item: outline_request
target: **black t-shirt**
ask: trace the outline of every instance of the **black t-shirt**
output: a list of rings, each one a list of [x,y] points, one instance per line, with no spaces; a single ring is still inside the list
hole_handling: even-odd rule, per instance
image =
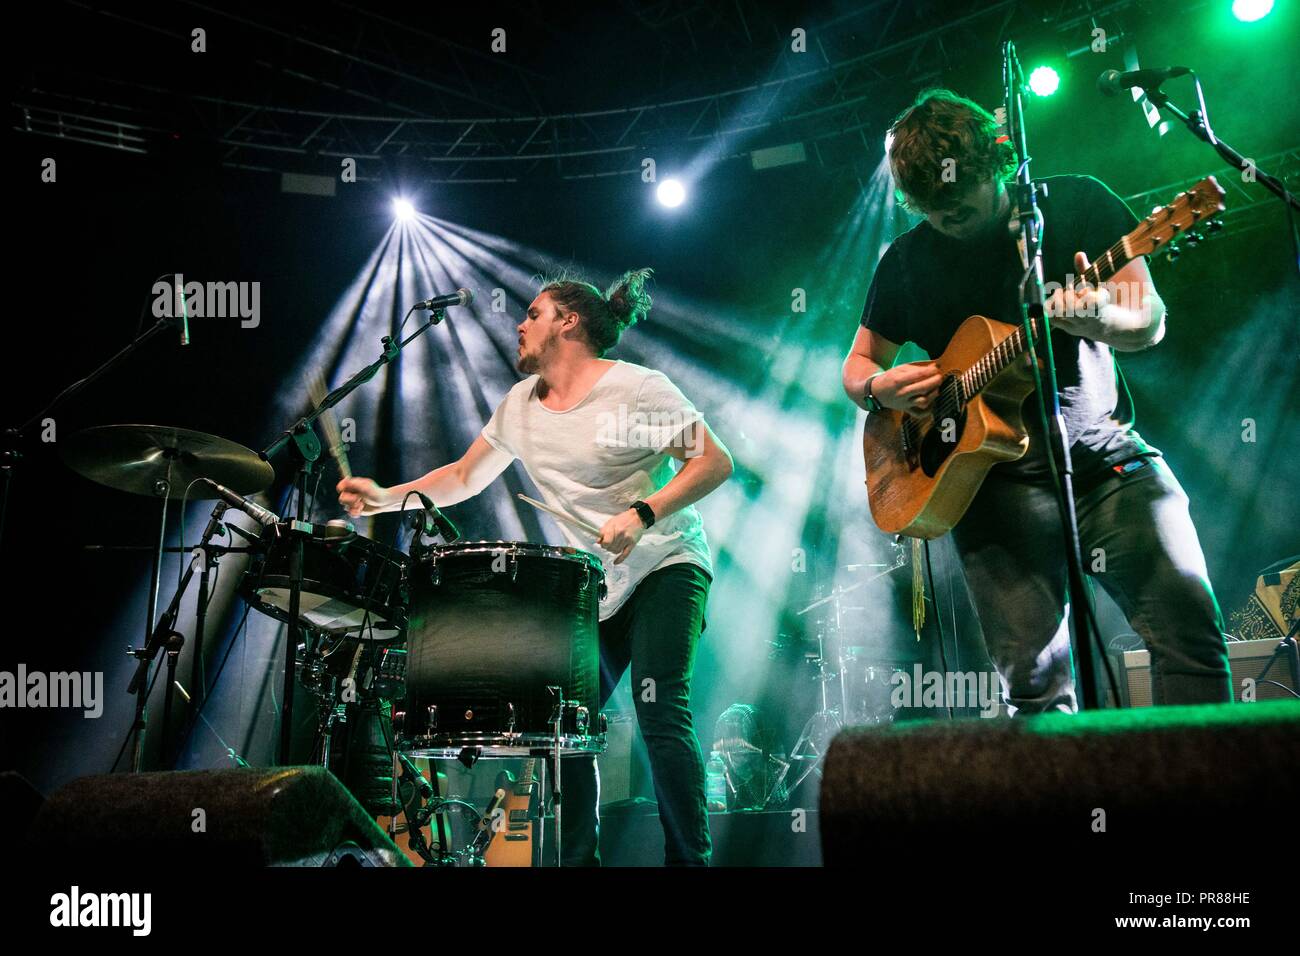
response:
[[[860,323],[895,344],[914,343],[933,358],[941,354],[962,322],[973,314],[1016,325],[1020,320],[1018,281],[1023,270],[1017,245],[1008,232],[999,231],[992,240],[964,241],[945,236],[924,220],[892,243],[876,267]],[[1081,481],[1135,455],[1158,454],[1132,428],[1132,410],[1126,399],[1121,403],[1111,347],[1054,329],[1052,340],[1062,407],[1075,473]],[[1123,201],[1096,178],[1072,175],[1046,178],[1048,193],[1039,200],[1044,219],[1043,250],[1044,281],[1063,283],[1074,270],[1074,252],[1083,250],[1093,262],[1139,222]],[[1039,479],[1049,473],[1035,397],[1031,395],[1023,407],[1031,447],[1023,458],[994,467],[1000,476]]]

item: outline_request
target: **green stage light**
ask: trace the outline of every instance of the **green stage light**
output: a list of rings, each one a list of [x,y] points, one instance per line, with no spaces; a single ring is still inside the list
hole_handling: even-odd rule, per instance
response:
[[[1232,7],[1232,12],[1237,19],[1243,22],[1253,22],[1261,19],[1271,11],[1274,5],[1273,0],[1234,0]]]
[[[1059,75],[1053,68],[1045,65],[1034,68],[1029,76],[1029,87],[1037,95],[1041,97],[1049,96],[1056,92],[1060,83]]]

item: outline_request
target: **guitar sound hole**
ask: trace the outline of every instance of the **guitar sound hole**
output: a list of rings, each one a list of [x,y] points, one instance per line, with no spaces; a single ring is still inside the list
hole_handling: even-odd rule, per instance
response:
[[[927,477],[933,477],[958,444],[963,434],[966,421],[966,409],[959,399],[957,378],[948,375],[941,384],[932,422],[921,439],[919,458],[919,464]]]

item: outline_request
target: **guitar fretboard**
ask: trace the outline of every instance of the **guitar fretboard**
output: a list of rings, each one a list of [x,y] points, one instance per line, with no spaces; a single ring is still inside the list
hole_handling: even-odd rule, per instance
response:
[[[957,378],[963,404],[977,394],[1003,370],[1029,349],[1023,324],[988,352]],[[1108,250],[1086,269],[1078,278],[1080,282],[1096,287],[1112,277],[1131,261],[1128,249],[1126,236]],[[1039,331],[1035,325],[1035,335]]]

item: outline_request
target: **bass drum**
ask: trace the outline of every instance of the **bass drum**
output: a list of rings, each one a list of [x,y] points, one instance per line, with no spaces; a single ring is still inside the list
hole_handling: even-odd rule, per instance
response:
[[[597,557],[579,549],[499,541],[458,543],[435,548],[413,568],[407,637],[406,698],[394,721],[401,749],[415,756],[457,756],[466,748],[480,748],[480,756],[523,756],[554,744],[557,699],[547,687],[560,687],[566,704],[561,714],[561,750],[566,753],[597,752],[605,748],[599,713],[599,603],[604,592],[603,569]]]

